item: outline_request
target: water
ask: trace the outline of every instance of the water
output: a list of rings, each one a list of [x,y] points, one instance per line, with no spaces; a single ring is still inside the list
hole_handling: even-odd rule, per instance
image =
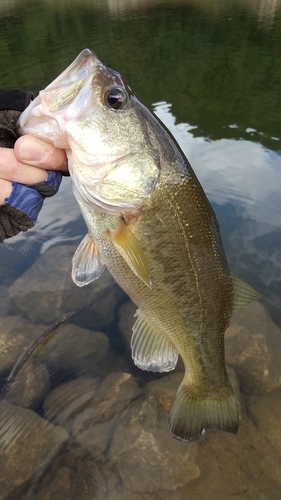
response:
[[[132,1],[17,1],[0,3],[0,23],[1,87],[19,87],[36,93],[59,74],[84,47],[94,50],[102,61],[122,74],[148,106],[161,118],[184,150],[216,212],[230,268],[262,293],[261,309],[249,309],[241,318],[241,331],[236,339],[234,329],[228,340],[231,353],[229,360],[238,378],[242,419],[238,437],[210,432],[197,444],[191,446],[176,442],[169,436],[166,422],[170,403],[181,377],[176,372],[173,379],[143,373],[133,367],[122,331],[130,329],[131,309],[124,294],[115,287],[91,311],[76,316],[38,355],[29,376],[41,381],[41,392],[31,400],[17,400],[24,384],[22,380],[12,402],[33,408],[28,418],[9,409],[3,412],[2,435],[10,454],[6,456],[5,481],[13,484],[12,498],[62,499],[67,498],[122,500],[129,499],[271,499],[279,498],[281,472],[277,465],[280,452],[280,433],[276,427],[280,419],[280,371],[276,356],[280,349],[280,330],[271,321],[280,326],[280,147],[281,133],[280,110],[280,82],[281,13],[279,1]],[[46,202],[35,228],[8,241],[0,247],[2,318],[19,348],[14,360],[33,338],[64,313],[84,306],[111,280],[80,290],[68,281],[71,255],[85,233],[85,226],[71,191],[71,181],[65,178],[59,194]],[[149,422],[140,428],[130,428],[131,416]],[[45,429],[47,419],[60,426],[57,434]],[[114,382],[125,388],[115,401]],[[95,342],[88,330],[101,331]],[[43,441],[50,443],[47,452],[42,454]],[[123,312],[122,327],[118,326],[120,307]],[[153,408],[153,396],[161,410]],[[23,473],[14,472],[15,463]],[[103,407],[108,402],[110,416]],[[162,432],[157,434],[156,420]],[[133,465],[139,470],[135,478]],[[182,468],[175,460],[179,455]],[[127,381],[123,374],[132,374]]]

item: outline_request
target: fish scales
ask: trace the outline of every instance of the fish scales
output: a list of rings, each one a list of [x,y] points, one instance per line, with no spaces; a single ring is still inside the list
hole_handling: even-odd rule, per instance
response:
[[[209,300],[210,279],[200,272],[200,262],[205,259],[204,250],[203,255],[195,256],[191,254],[189,238],[192,227],[184,228],[183,223],[174,225],[174,213],[177,222],[178,207],[181,201],[176,202],[175,197],[169,198],[163,196],[163,188],[159,194],[157,188],[152,197],[152,206],[145,209],[132,230],[138,239],[143,242],[144,251],[151,274],[153,286],[152,291],[140,281],[130,270],[115,248],[104,238],[104,221],[102,217],[100,221],[91,219],[91,211],[89,215],[89,227],[94,227],[95,240],[104,258],[104,263],[119,284],[131,297],[134,302],[149,316],[158,318],[159,326],[163,332],[170,332],[169,337],[174,340],[177,346],[182,345],[181,354],[184,359],[192,348],[188,345],[190,341],[204,343],[204,336],[208,337],[219,331],[223,332],[229,319],[232,299],[232,289],[225,262],[222,255],[217,252],[215,260],[208,259],[208,272],[212,279],[212,288],[216,286],[219,291],[214,302],[213,289]],[[213,348],[211,354],[211,358],[206,360],[211,369],[212,374],[220,370]],[[178,314],[182,315],[184,331],[180,331],[177,322]],[[213,247],[213,234],[210,229],[209,243],[205,241],[205,247]],[[221,356],[223,345],[218,342],[218,352]],[[177,188],[179,196],[182,200],[185,193]],[[171,222],[173,226],[173,239],[170,232]],[[199,244],[194,236],[194,245]],[[228,302],[224,299],[228,294]],[[215,339],[211,338],[212,346]],[[167,186],[169,196],[170,186]],[[166,207],[170,203],[170,210]],[[105,223],[110,227],[110,222]],[[196,366],[194,370],[196,376]]]
[[[47,87],[22,115],[20,122],[21,131],[46,139],[67,150],[74,192],[89,230],[74,255],[72,278],[81,287],[98,278],[105,266],[138,307],[131,341],[133,361],[140,368],[153,371],[170,371],[175,367],[179,354],[184,362],[185,373],[170,412],[170,430],[173,436],[184,441],[192,441],[198,438],[209,428],[237,433],[238,425],[236,398],[225,367],[224,334],[233,311],[259,296],[253,289],[229,271],[215,215],[196,176],[177,143],[163,124],[145,107],[119,74],[103,65],[93,53],[86,49],[56,80]],[[73,85],[73,101],[70,96]]]

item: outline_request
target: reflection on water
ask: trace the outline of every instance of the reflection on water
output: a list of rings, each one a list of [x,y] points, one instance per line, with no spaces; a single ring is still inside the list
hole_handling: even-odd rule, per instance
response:
[[[154,0],[152,3],[151,0],[95,0],[94,9],[104,9],[110,16],[119,16],[132,11],[140,11],[146,9],[168,5],[168,0]],[[246,2],[243,0],[237,0],[235,5],[251,10],[257,16],[258,20],[270,26],[274,19],[278,8],[280,4],[279,0],[249,0]],[[196,0],[173,0],[173,7],[184,5],[193,5],[200,9],[208,11],[214,14],[218,15],[229,9],[229,5],[223,0],[202,0],[199,2]],[[17,8],[21,0],[2,0],[0,7],[0,12],[9,12],[13,9]],[[67,5],[76,4],[75,0],[48,0],[47,3],[53,7],[61,6],[62,7]],[[93,4],[92,0],[80,0],[79,5],[87,6],[93,9]]]
[[[280,2],[259,0],[226,3],[222,0],[165,2],[161,1],[41,1],[1,2],[0,32],[1,86],[19,86],[36,92],[50,81],[86,46],[96,51],[103,62],[120,71],[172,132],[190,161],[216,211],[230,268],[262,293],[262,301],[248,306],[236,314],[226,335],[226,356],[229,373],[239,395],[240,425],[238,436],[209,432],[197,443],[187,445],[170,438],[167,425],[170,407],[182,376],[182,365],[169,375],[155,375],[138,370],[132,363],[129,344],[135,308],[116,285],[89,310],[79,314],[59,330],[47,345],[29,359],[0,405],[0,459],[1,463],[0,500],[38,499],[43,500],[157,500],[278,499],[280,489],[280,470],[281,372],[280,317],[280,105]],[[70,179],[64,179],[59,195],[46,202],[34,229],[11,240],[0,247],[1,282],[0,371],[2,384],[21,353],[55,320],[97,298],[113,281],[107,273],[94,284],[79,290],[70,279],[70,260],[86,229],[72,193]]]
[[[194,137],[194,127],[185,123],[176,124],[176,119],[171,112],[172,105],[165,103],[154,104],[154,111],[176,138],[194,169],[210,201],[221,205],[229,202],[236,203],[238,209],[245,218],[250,218],[260,223],[264,231],[264,225],[275,228],[280,220],[281,211],[278,203],[281,160],[280,155],[276,152],[264,149],[258,142],[251,142],[252,130],[246,130],[249,136],[249,141],[223,139],[216,141],[207,140],[203,137]],[[233,129],[233,124],[228,126]]]

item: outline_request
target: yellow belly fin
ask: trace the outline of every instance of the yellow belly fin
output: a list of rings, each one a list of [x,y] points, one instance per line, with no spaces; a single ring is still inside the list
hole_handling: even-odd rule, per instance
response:
[[[102,262],[100,254],[98,249],[93,239],[88,233],[83,239],[79,245],[72,259],[72,279],[77,286],[82,287],[99,278],[105,268],[104,264]]]
[[[233,286],[233,299],[232,314],[249,303],[260,298],[260,294],[252,287],[247,283],[235,275],[231,271],[230,274]]]
[[[139,278],[152,290],[152,284],[149,271],[144,253],[138,240],[133,233],[121,218],[119,218],[117,229],[113,231],[107,230],[106,234],[108,239],[113,243],[120,254],[124,259],[128,265],[135,275]]]
[[[156,372],[167,372],[173,370],[177,364],[178,354],[176,350],[164,336],[154,328],[140,310],[138,309],[136,313],[137,319],[133,327],[133,333],[131,341],[132,355],[135,364],[140,368],[144,370]]]

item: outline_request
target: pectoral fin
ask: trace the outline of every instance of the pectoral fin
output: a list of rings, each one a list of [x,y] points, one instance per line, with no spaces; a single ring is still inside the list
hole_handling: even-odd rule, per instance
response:
[[[121,218],[118,223],[118,228],[114,231],[107,231],[107,236],[109,240],[113,243],[118,251],[124,259],[130,268],[138,278],[140,278],[151,290],[152,285],[149,271],[144,253],[137,239],[133,233]]]
[[[231,272],[230,273],[233,285],[233,297],[234,295],[232,314],[249,303],[260,298],[260,294],[253,288],[243,280],[239,278]]]
[[[79,245],[73,257],[72,262],[72,279],[77,286],[82,287],[99,278],[105,268],[104,264],[102,263],[99,251],[96,245],[91,236],[88,233],[83,239]]]
[[[133,327],[133,333],[131,341],[132,355],[135,364],[141,369],[155,372],[157,371],[162,372],[166,372],[174,369],[177,363],[178,358],[178,354],[176,350],[164,336],[154,328],[139,309],[136,313],[137,319]]]

